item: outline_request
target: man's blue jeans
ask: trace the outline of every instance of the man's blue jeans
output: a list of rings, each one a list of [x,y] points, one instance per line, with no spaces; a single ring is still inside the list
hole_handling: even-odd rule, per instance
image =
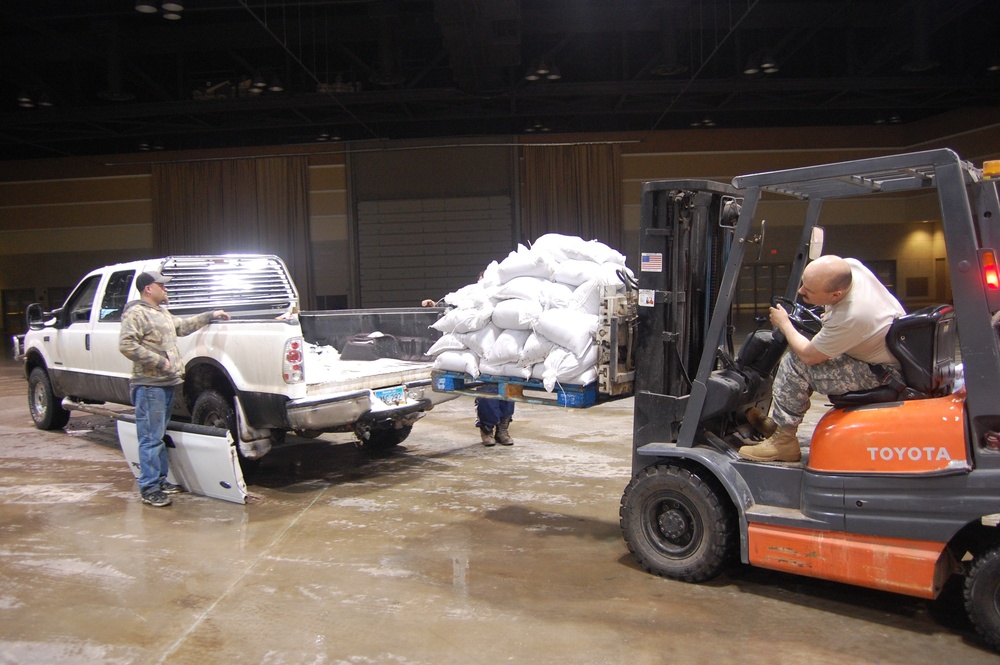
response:
[[[166,448],[163,438],[171,415],[175,391],[175,386],[134,386],[132,390],[132,399],[135,409],[140,467],[138,482],[141,493],[158,490],[168,474],[168,462]]]

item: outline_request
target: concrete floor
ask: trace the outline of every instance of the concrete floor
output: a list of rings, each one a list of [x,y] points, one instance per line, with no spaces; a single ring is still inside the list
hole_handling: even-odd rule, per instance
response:
[[[583,664],[739,663],[880,664],[997,663],[997,656],[980,645],[956,603],[934,603],[743,567],[704,586],[652,577],[635,566],[618,531],[618,505],[630,467],[631,399],[580,411],[518,404],[514,426],[515,447],[483,448],[478,441],[468,397],[448,402],[417,424],[412,435],[392,456],[369,460],[343,438],[303,439],[268,456],[248,483],[255,500],[246,506],[183,494],[167,509],[142,506],[109,418],[76,414],[64,433],[34,430],[26,406],[26,383],[11,360],[0,361],[0,663],[321,663],[435,665],[482,663]]]

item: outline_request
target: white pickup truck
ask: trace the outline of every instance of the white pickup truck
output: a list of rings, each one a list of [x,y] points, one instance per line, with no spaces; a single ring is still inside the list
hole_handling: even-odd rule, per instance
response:
[[[120,320],[126,302],[140,297],[133,283],[137,274],[153,269],[171,277],[168,306],[174,315],[188,316],[209,310],[225,309],[233,320],[212,323],[178,342],[186,365],[185,382],[175,401],[175,415],[189,418],[195,424],[229,429],[238,444],[241,458],[257,460],[290,431],[309,437],[325,432],[354,432],[362,446],[384,450],[406,439],[415,421],[438,403],[457,396],[432,391],[430,359],[424,354],[440,334],[428,327],[441,311],[435,308],[413,308],[299,312],[298,294],[283,262],[273,255],[219,255],[215,256],[178,256],[116,264],[91,271],[73,290],[63,306],[47,313],[37,304],[27,308],[29,332],[15,338],[15,356],[24,362],[31,416],[38,429],[60,429],[67,424],[71,409],[102,403],[130,404],[129,385],[132,363],[118,351]]]

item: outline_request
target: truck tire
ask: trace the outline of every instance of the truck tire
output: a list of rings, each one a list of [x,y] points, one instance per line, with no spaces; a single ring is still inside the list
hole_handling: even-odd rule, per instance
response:
[[[363,450],[375,453],[384,452],[398,445],[408,437],[412,430],[412,425],[399,428],[373,429],[369,430],[367,437],[358,436],[359,443]]]
[[[215,390],[209,389],[200,393],[195,400],[191,414],[191,421],[195,424],[227,429],[237,438],[235,412],[231,401],[219,392]]]
[[[55,397],[50,380],[45,370],[39,366],[31,371],[28,381],[28,402],[30,414],[36,427],[42,430],[55,430],[64,428],[70,418],[70,412],[61,406],[61,400]]]
[[[735,550],[734,520],[726,502],[712,486],[687,469],[671,465],[656,465],[643,470],[633,478],[623,494],[620,511],[620,524],[624,538],[635,559],[644,569],[662,576],[689,582],[703,582],[719,575],[729,563]]]
[[[995,547],[981,556],[977,556],[965,578],[964,591],[965,609],[971,621],[985,641],[995,650],[1000,650],[1000,547]]]

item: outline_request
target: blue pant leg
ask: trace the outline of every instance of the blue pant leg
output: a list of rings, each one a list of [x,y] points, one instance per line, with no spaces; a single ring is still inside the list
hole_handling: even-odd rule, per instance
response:
[[[492,428],[501,420],[500,405],[504,402],[498,399],[476,398],[477,427],[483,427]]]
[[[476,398],[477,427],[493,427],[503,419],[509,419],[513,417],[515,403],[512,401],[498,399]]]
[[[144,493],[159,488],[168,471],[166,448],[163,438],[172,406],[174,387],[138,386],[133,390],[140,468],[138,481],[140,492]]]

